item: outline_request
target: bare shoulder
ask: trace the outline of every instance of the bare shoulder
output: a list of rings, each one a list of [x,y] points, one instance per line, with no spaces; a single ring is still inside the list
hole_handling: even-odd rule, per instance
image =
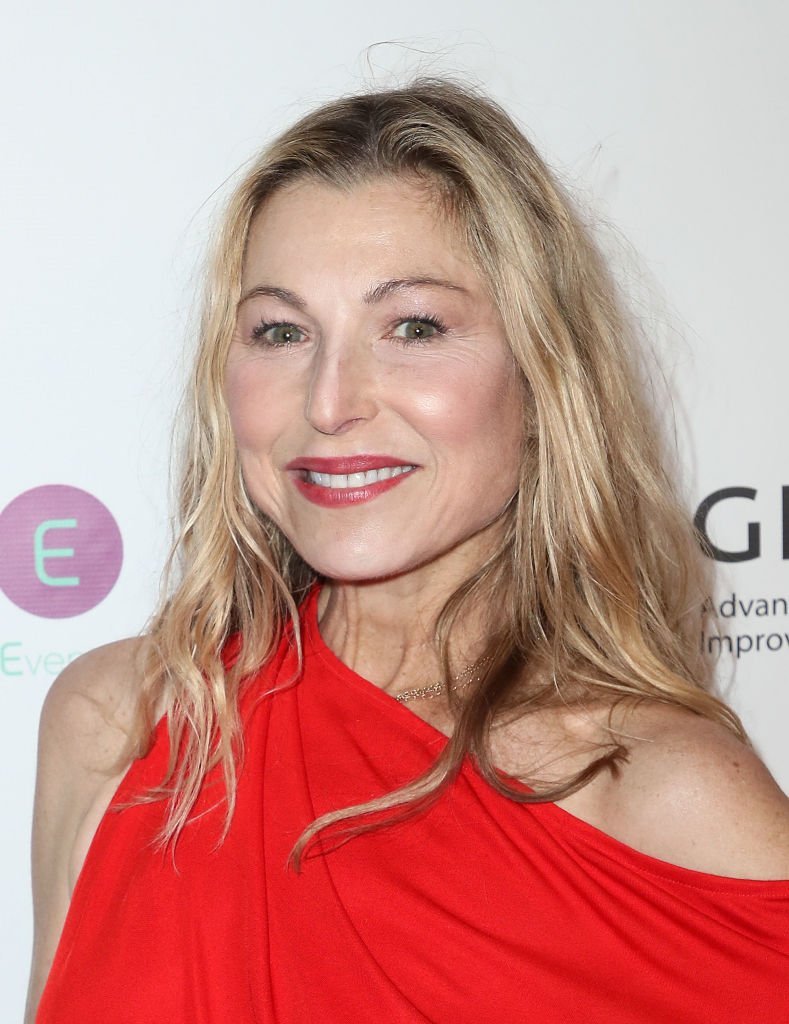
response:
[[[90,651],[69,664],[53,683],[45,699],[42,710],[39,740],[41,752],[45,754],[53,747],[67,755],[72,754],[83,767],[99,771],[104,770],[122,736],[126,736],[131,725],[141,678],[144,639],[131,638],[114,642]]]
[[[128,764],[124,762],[140,690],[145,641],[137,638],[112,643],[87,653],[70,664],[53,683],[43,705],[40,722],[32,850],[32,868],[34,911],[34,948],[27,1017],[31,1021],[55,952],[75,882],[94,832]]]
[[[60,851],[67,845],[73,849],[72,838],[98,796],[126,767],[122,762],[133,725],[142,676],[143,639],[134,638],[109,644],[89,652],[71,663],[55,680],[44,702],[40,719],[34,826],[34,857],[40,840],[55,839]]]
[[[754,751],[723,726],[683,709],[664,705],[643,703],[617,715],[616,727],[631,753],[619,776],[605,783],[604,829],[632,846],[661,859],[690,868],[724,876],[761,879],[789,879],[789,801]]]

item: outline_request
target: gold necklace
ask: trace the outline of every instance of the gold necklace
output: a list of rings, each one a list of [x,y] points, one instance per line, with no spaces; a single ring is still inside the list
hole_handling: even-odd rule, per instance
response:
[[[439,695],[445,690],[445,685],[442,680],[431,684],[406,690],[394,695],[394,699],[401,703],[405,703],[412,700],[424,698],[429,699]],[[488,656],[467,667],[461,672],[450,680],[450,684],[453,689],[458,689],[466,687],[479,680],[481,676],[479,670],[485,665],[492,661],[492,657]]]

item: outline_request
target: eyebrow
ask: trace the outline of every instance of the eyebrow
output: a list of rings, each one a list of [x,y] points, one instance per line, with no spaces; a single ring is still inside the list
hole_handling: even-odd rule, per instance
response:
[[[467,294],[467,289],[453,282],[444,279],[426,276],[411,277],[384,281],[365,292],[362,298],[365,304],[373,305],[394,292],[420,286],[440,287]],[[270,296],[278,299],[303,312],[307,309],[307,301],[291,290],[277,286],[260,284],[244,293],[239,301],[239,306],[250,299],[259,296]]]
[[[363,297],[364,303],[372,305],[394,292],[420,286],[426,286],[439,287],[467,294],[467,290],[461,286],[445,279],[426,276],[419,276],[385,281],[368,290]]]

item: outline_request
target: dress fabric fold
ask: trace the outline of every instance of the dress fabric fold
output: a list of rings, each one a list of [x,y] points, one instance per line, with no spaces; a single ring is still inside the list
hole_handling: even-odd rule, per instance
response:
[[[296,679],[296,650],[285,636],[275,656],[247,683],[242,699],[245,749],[232,825],[224,843],[217,844],[225,816],[219,775],[208,779],[195,816],[173,850],[160,850],[153,841],[165,815],[162,801],[108,810],[99,826],[82,869],[36,1020],[38,1024],[147,1024],[164,1020],[194,1024],[361,1024],[500,1024],[511,1021],[604,1024],[789,1022],[789,882],[725,878],[674,866],[637,852],[550,803],[522,805],[494,791],[468,761],[448,792],[427,812],[312,853],[297,874],[288,864],[289,852],[306,826],[322,813],[382,796],[423,772],[447,740],[413,712],[339,662],[319,636],[315,588],[300,608],[305,667]],[[122,804],[162,778],[169,753],[166,721],[161,721],[150,753],[130,767],[112,803]]]

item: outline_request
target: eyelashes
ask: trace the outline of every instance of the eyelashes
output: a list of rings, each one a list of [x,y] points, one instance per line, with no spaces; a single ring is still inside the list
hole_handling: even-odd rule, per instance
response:
[[[424,314],[398,321],[395,331],[403,327],[407,330],[402,334],[393,334],[406,345],[423,345],[433,337],[446,335],[447,327],[441,320],[434,316],[427,314]]]
[[[449,333],[446,324],[436,315],[422,313],[397,319],[390,328],[390,336],[406,347],[423,346],[435,338],[442,337]],[[253,327],[250,333],[250,340],[254,344],[275,349],[289,349],[307,338],[307,333],[292,322],[279,320],[271,321],[263,319]]]
[[[282,321],[268,321],[262,320],[251,331],[251,340],[258,344],[276,347],[290,348],[293,343],[302,340],[305,335],[296,325]]]

